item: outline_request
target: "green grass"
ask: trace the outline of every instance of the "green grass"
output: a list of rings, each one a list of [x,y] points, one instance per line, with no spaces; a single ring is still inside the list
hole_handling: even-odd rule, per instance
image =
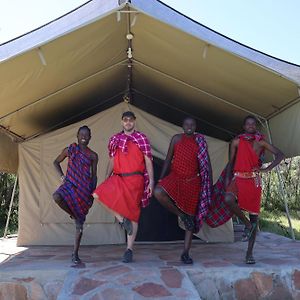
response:
[[[290,229],[289,230],[288,220],[286,214],[282,212],[274,211],[271,212],[262,210],[259,223],[260,225],[260,230],[274,233],[285,236],[291,238]],[[295,238],[300,241],[300,220],[299,216],[297,212],[290,212],[291,216],[291,218],[292,226],[294,230]]]

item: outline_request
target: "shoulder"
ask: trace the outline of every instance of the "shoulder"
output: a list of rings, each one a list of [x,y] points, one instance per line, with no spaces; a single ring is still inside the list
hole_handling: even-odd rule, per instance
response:
[[[238,146],[240,140],[239,137],[235,137],[233,140],[232,138],[231,145],[236,146]]]
[[[90,148],[91,155],[91,159],[94,160],[98,160],[98,154],[92,150]]]
[[[182,136],[182,134],[176,134],[172,137],[171,142],[175,143],[181,140]]]
[[[145,133],[139,131],[135,131],[133,134],[133,136],[137,138],[141,138],[145,140],[149,141],[149,138],[145,135],[147,134],[143,134]]]

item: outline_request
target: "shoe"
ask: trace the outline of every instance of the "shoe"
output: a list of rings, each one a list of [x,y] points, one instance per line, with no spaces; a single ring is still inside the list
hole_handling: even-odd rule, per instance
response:
[[[125,232],[126,231],[128,235],[132,235],[133,231],[133,229],[132,224],[130,220],[126,218],[125,219],[124,217],[122,222],[119,222],[119,223],[124,230],[125,228]]]
[[[245,262],[247,264],[255,264],[256,262],[253,256],[251,255],[246,255]]]
[[[181,261],[185,264],[193,264],[193,259],[190,257],[188,252],[184,252],[181,256]]]
[[[251,227],[250,229],[246,227],[244,230],[244,232],[242,238],[242,242],[246,242],[249,241],[256,228],[257,224],[258,223],[251,223]]]
[[[122,262],[127,263],[128,263],[132,262],[133,258],[133,253],[131,249],[127,249],[124,253],[122,260]]]
[[[82,263],[81,262],[81,260],[78,255],[76,257],[74,253],[72,253],[72,262],[77,265],[78,264]]]
[[[181,220],[184,224],[186,230],[189,231],[193,231],[195,227],[194,216],[186,215],[188,214],[183,214],[180,218]]]

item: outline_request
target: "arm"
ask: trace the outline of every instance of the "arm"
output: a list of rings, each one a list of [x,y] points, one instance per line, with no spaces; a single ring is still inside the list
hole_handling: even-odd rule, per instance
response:
[[[113,171],[114,163],[114,157],[110,157],[109,160],[107,167],[106,174],[106,178],[110,177]]]
[[[229,161],[226,167],[225,188],[226,187],[227,187],[230,182],[231,177],[232,179],[233,174],[233,170],[235,159],[236,154],[239,142],[239,139],[234,139],[231,143],[230,148]]]
[[[91,168],[92,184],[92,188],[94,191],[97,185],[97,169],[98,159],[98,155],[94,152],[92,152],[92,163]]]
[[[61,179],[63,181],[65,180],[65,176],[60,165],[60,164],[68,155],[68,148],[65,148],[58,156],[54,161],[53,163],[55,168]]]
[[[180,135],[175,135],[171,140],[167,154],[166,158],[163,165],[161,173],[159,179],[161,179],[167,175],[165,174],[168,174],[170,168],[171,162],[173,158],[174,152],[174,145],[179,141],[180,137]]]
[[[146,168],[147,172],[149,176],[149,184],[147,190],[150,195],[152,195],[154,184],[154,178],[153,165],[152,161],[148,156],[144,156]]]
[[[260,140],[260,145],[273,154],[274,154],[275,158],[269,166],[265,168],[262,168],[258,171],[263,172],[267,172],[271,170],[275,167],[283,160],[285,156],[284,155],[279,149],[263,140],[261,142]]]

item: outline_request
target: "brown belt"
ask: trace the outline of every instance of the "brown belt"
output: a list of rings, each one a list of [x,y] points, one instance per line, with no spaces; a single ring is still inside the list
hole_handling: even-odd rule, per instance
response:
[[[137,171],[136,172],[124,173],[117,173],[113,175],[117,175],[123,177],[131,176],[136,175],[143,175],[143,172]]]

